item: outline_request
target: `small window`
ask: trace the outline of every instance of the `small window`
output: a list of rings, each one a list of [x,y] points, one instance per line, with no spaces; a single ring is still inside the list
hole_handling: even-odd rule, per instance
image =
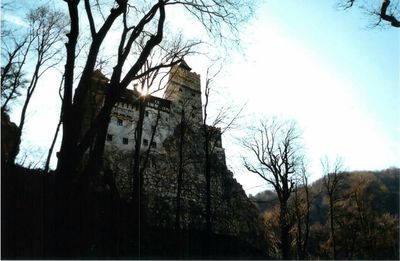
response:
[[[147,117],[149,116],[149,112],[147,110],[145,113],[146,118]]]
[[[109,134],[107,134],[106,140],[108,141],[112,141],[113,135]]]
[[[124,143],[122,144],[128,144],[128,140],[129,142],[128,138],[123,138],[122,142]]]
[[[124,125],[123,124],[123,120],[119,119],[117,121],[117,125],[120,126]]]
[[[182,92],[183,92],[182,88],[179,88],[179,91]]]
[[[156,142],[152,142],[151,145],[152,148],[156,148],[157,146]]]
[[[165,121],[169,122],[167,121],[169,121],[169,117],[167,117],[169,116],[165,117]]]
[[[143,139],[143,144],[144,146],[148,146],[149,142],[147,139]]]

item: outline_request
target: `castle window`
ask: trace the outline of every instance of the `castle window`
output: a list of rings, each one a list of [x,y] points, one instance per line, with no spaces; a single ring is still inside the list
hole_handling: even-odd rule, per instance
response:
[[[148,146],[149,141],[147,139],[143,139],[143,144],[144,146]]]
[[[152,148],[156,148],[157,146],[156,142],[152,142],[151,145]]]
[[[123,138],[122,140],[123,144],[128,144],[129,141],[128,138]]]
[[[106,137],[107,141],[112,141],[113,135],[109,134],[107,134],[107,139]]]
[[[146,111],[145,114],[146,117],[150,116],[149,115],[149,111]]]
[[[117,121],[117,125],[120,126],[124,125],[123,124],[123,120],[119,119]]]

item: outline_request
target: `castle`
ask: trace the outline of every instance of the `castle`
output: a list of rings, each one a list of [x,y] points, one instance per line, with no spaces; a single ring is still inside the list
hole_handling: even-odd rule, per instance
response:
[[[192,72],[190,67],[183,60],[179,65],[174,67],[170,73],[169,80],[164,93],[164,98],[147,95],[144,113],[143,134],[141,148],[146,151],[150,145],[151,150],[161,153],[165,153],[165,147],[163,144],[167,138],[172,136],[176,127],[183,121],[193,127],[200,128],[203,124],[201,93],[200,79],[200,75]],[[135,143],[135,132],[136,124],[139,119],[139,99],[142,94],[136,90],[126,90],[125,94],[113,109],[108,129],[106,148],[115,148],[122,151],[132,150],[133,146],[128,146]],[[224,153],[219,138],[218,149],[219,153]],[[184,119],[181,118],[183,113]]]
[[[201,230],[205,227],[205,210],[206,192],[204,149],[204,125],[203,120],[200,75],[193,72],[187,63],[183,61],[171,69],[163,98],[142,94],[137,89],[131,90],[126,89],[124,94],[113,108],[106,138],[104,172],[111,173],[115,180],[116,186],[120,195],[128,199],[132,194],[132,172],[135,150],[140,147],[140,161],[143,172],[145,201],[148,222],[155,226],[162,227],[174,227],[178,180],[178,169],[181,168],[182,175],[181,206],[181,228]],[[206,127],[212,138],[209,140],[211,156],[211,187],[212,227],[213,233],[238,236],[246,239],[260,236],[257,211],[233,176],[226,166],[224,150],[222,146],[221,135],[219,128]],[[90,102],[93,108],[87,113],[92,115],[103,96],[103,88],[109,80],[97,70],[92,79]],[[141,121],[142,116],[142,132],[137,127]],[[140,146],[136,144],[135,140],[140,140]]]

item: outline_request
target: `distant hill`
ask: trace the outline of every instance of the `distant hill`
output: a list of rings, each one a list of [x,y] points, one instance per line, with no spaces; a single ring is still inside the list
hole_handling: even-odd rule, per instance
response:
[[[343,177],[336,192],[334,210],[338,258],[343,259],[399,259],[399,199],[400,169],[395,168],[379,171],[361,171],[343,172]],[[322,178],[309,185],[309,192],[311,201],[310,218],[310,230],[308,248],[309,258],[328,259],[332,258],[331,254],[332,242],[330,234],[329,213],[329,203],[323,184]],[[280,258],[279,251],[279,227],[277,222],[279,214],[279,204],[275,191],[267,190],[249,198],[260,210],[265,229],[265,233],[269,246],[269,254],[276,258]],[[293,226],[292,237],[295,246],[296,227]],[[294,211],[293,200],[289,208]],[[293,248],[293,255],[297,251]]]
[[[374,196],[374,207],[379,213],[388,212],[393,215],[399,216],[399,200],[400,169],[394,168],[378,171],[359,171],[345,172],[344,179],[338,190],[338,198],[345,196],[353,186],[359,185],[359,183],[354,183],[358,180],[364,178],[368,179],[368,185],[366,189]],[[323,213],[327,213],[327,202],[323,200],[326,195],[323,188],[322,178],[310,184],[310,193],[313,198],[312,221],[319,221],[323,223],[321,212]],[[267,190],[250,197],[250,200],[256,205],[260,212],[264,212],[270,210],[279,204],[276,193],[270,190]]]

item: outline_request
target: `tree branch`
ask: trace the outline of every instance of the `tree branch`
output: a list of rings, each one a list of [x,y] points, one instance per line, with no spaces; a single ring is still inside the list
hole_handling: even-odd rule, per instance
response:
[[[392,15],[388,15],[387,12],[388,6],[390,5],[390,1],[388,0],[384,0],[382,4],[380,15],[381,19],[382,19],[391,23],[392,26],[395,27],[399,28],[400,26],[400,21],[396,19],[397,18]]]

